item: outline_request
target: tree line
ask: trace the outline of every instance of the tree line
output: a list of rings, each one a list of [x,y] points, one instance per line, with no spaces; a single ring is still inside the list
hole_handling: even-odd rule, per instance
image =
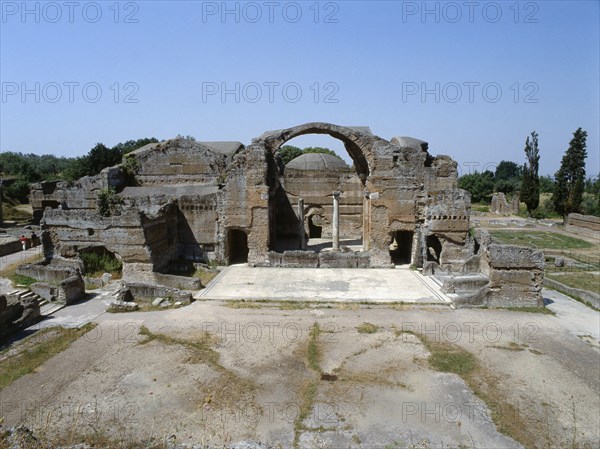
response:
[[[472,201],[478,203],[489,203],[494,192],[502,192],[506,194],[518,194],[521,201],[526,205],[528,215],[537,218],[544,218],[561,215],[564,219],[570,213],[574,212],[600,216],[600,174],[593,177],[586,177],[585,163],[587,156],[587,132],[579,128],[574,133],[569,145],[562,158],[560,167],[554,176],[539,176],[539,163],[540,157],[538,133],[534,131],[526,138],[524,150],[525,160],[523,165],[510,161],[501,161],[493,172],[489,170],[465,175],[459,178],[458,185],[471,193]]]
[[[111,148],[99,142],[84,156],[72,158],[49,155],[24,154],[16,152],[0,152],[0,179],[7,181],[3,193],[6,197],[11,198],[21,203],[27,203],[30,184],[41,181],[60,180],[74,181],[84,176],[92,176],[97,174],[105,168],[119,164],[125,154],[140,148],[150,143],[160,142],[155,138],[143,138],[119,143]]]
[[[586,178],[585,163],[587,156],[587,131],[577,128],[562,159],[560,167],[554,176],[539,176],[539,135],[534,131],[525,139],[525,162],[521,165],[512,161],[501,161],[493,172],[489,170],[464,175],[459,178],[458,185],[471,193],[472,201],[476,203],[489,203],[494,192],[513,194],[519,193],[521,201],[525,203],[528,215],[540,218],[556,215],[566,217],[571,211],[600,216],[600,175]],[[75,180],[87,175],[95,175],[105,168],[119,164],[124,155],[148,144],[160,142],[155,137],[124,141],[110,148],[99,142],[84,156],[72,158],[11,152],[0,153],[0,178],[11,180],[4,189],[4,195],[22,203],[28,202],[29,187],[31,183],[50,180]],[[277,151],[284,164],[305,153],[324,153],[340,157],[329,148],[317,147],[300,148],[286,144]],[[177,136],[191,140],[196,140],[191,136]],[[539,201],[544,193],[545,199]]]

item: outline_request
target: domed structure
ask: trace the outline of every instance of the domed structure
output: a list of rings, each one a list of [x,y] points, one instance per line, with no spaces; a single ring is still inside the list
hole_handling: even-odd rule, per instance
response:
[[[341,159],[339,157],[323,153],[306,153],[294,159],[286,164],[286,168],[298,170],[316,170],[331,171],[348,170],[349,166]]]

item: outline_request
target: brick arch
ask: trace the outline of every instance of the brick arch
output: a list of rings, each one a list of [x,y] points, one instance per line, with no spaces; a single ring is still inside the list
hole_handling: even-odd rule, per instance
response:
[[[359,131],[355,129],[322,122],[312,122],[281,130],[267,132],[252,141],[254,143],[264,145],[266,149],[274,153],[286,142],[292,139],[303,135],[312,134],[327,134],[334,138],[342,141],[348,153],[352,159],[355,167],[360,178],[364,182],[372,171],[373,155],[373,146],[374,142],[377,137]]]

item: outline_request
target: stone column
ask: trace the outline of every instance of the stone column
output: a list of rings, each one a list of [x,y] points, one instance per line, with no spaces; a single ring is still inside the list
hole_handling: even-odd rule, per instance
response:
[[[363,251],[368,251],[370,248],[370,193],[367,189],[364,194],[363,199],[363,232],[362,236],[363,240]]]
[[[305,232],[304,223],[305,219],[304,210],[304,202],[302,198],[298,198],[298,213],[299,225],[298,229],[299,233],[299,250],[306,250]]]
[[[336,252],[339,248],[339,200],[340,192],[336,190],[333,194],[333,230],[332,228],[333,245],[332,249]]]

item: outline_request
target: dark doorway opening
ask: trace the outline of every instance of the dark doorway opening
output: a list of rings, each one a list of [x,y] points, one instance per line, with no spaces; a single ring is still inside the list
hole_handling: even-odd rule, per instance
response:
[[[228,256],[229,264],[246,263],[248,262],[248,246],[247,235],[244,231],[238,230],[230,230],[228,233]]]
[[[427,255],[427,261],[431,261],[435,262],[439,264],[440,262],[440,257],[442,249],[441,243],[438,237],[434,235],[430,235],[426,237]]]
[[[313,221],[314,216],[309,216],[308,219],[309,234],[309,238],[321,238],[322,236],[322,226],[315,225],[314,220]]]
[[[392,240],[390,246],[390,254],[392,261],[395,265],[409,264],[411,263],[413,232],[411,231],[397,231],[392,233]]]

